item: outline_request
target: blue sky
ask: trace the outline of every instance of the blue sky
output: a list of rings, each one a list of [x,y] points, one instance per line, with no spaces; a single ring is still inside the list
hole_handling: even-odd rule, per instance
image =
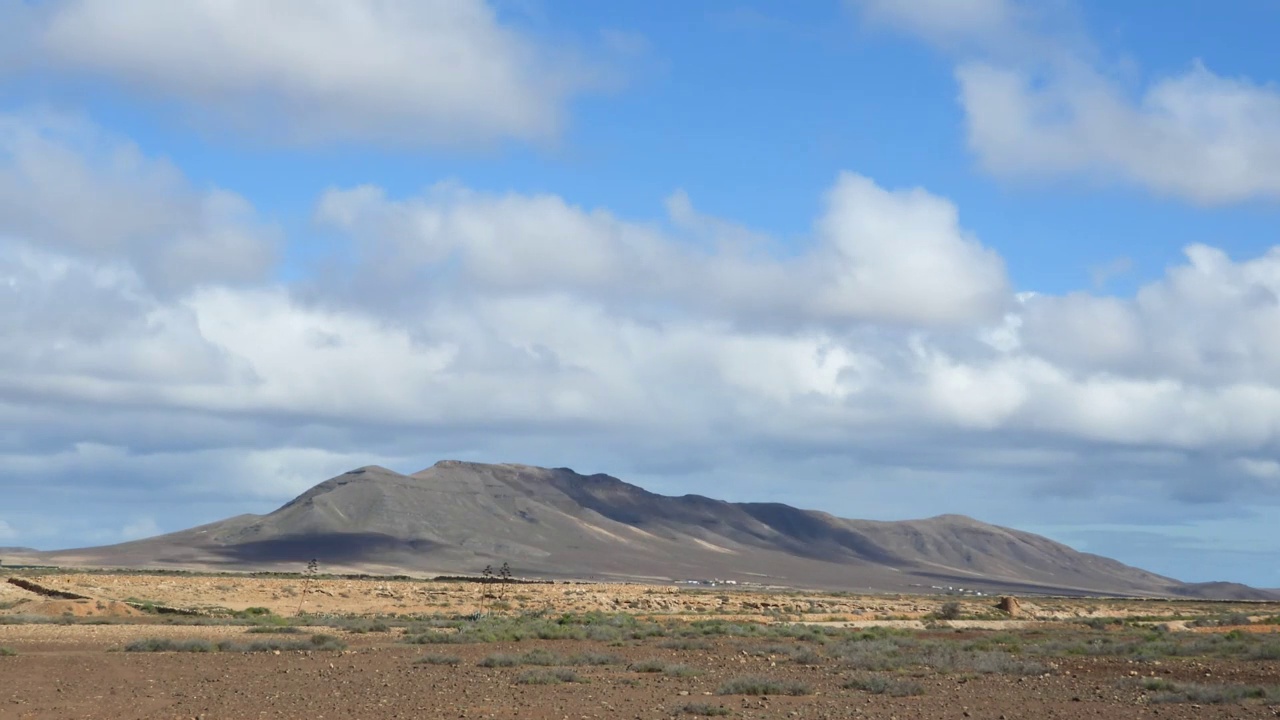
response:
[[[1034,531],[1186,580],[1228,579],[1280,587],[1269,523],[1280,502],[1280,292],[1280,90],[1269,36],[1280,9],[1261,0],[1216,5],[994,0],[855,0],[803,3],[559,3],[546,0],[255,4],[0,0],[0,175],[0,368],[0,413],[14,430],[0,435],[0,543],[48,548],[115,541],[274,506],[329,475],[369,462],[413,472],[443,457],[536,463],[612,473],[659,491],[790,502],[852,516],[894,518],[957,512]]]

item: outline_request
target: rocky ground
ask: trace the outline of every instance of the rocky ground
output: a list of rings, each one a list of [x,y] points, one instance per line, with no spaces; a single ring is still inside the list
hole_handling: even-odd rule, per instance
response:
[[[1249,613],[1260,616],[1276,612],[1280,604],[1236,603],[1183,600],[1128,600],[1069,598],[1023,598],[1013,615],[995,609],[997,598],[987,596],[897,595],[861,595],[733,586],[707,587],[563,582],[484,587],[472,582],[425,582],[413,580],[282,577],[81,572],[26,575],[30,580],[52,590],[89,597],[98,602],[137,601],[202,611],[264,607],[282,616],[299,612],[377,615],[439,613],[470,613],[493,608],[494,599],[482,595],[501,595],[500,610],[510,612],[628,612],[701,617],[706,616],[756,618],[761,620],[878,622],[928,619],[944,602],[957,602],[962,616],[977,620],[1051,620],[1161,616],[1193,617],[1203,614]],[[0,581],[0,604],[47,599]],[[0,612],[25,613],[20,606]]]
[[[84,598],[55,598],[0,582],[0,718],[571,718],[991,718],[1280,718],[1280,606],[1038,598],[1022,600],[1018,619],[999,615],[992,598],[961,599],[934,597],[859,597],[803,593],[565,584],[489,588],[485,620],[464,618],[479,607],[484,588],[475,584],[364,580],[85,574],[33,575],[40,588]],[[198,615],[158,614],[155,607],[204,611]],[[934,618],[943,611],[962,615],[952,622]]]

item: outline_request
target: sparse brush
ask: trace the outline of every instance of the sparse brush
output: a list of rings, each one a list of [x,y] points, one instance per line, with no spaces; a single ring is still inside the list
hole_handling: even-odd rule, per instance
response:
[[[576,683],[583,682],[582,678],[573,671],[566,668],[549,669],[541,668],[521,673],[516,679],[516,684],[533,685],[544,685],[564,683]]]
[[[960,618],[962,614],[962,605],[958,602],[950,601],[943,604],[935,614],[935,618],[943,620],[952,620]]]
[[[1019,658],[1003,651],[986,651],[962,655],[959,665],[964,669],[979,673],[1029,676],[1036,675],[1042,675],[1049,672],[1049,667],[1044,664],[1034,660]]]
[[[346,646],[334,636],[318,634],[313,636],[308,640],[259,640],[247,644],[230,641],[214,643],[204,639],[145,638],[129,643],[125,648],[125,652],[257,652],[319,650],[341,650]]]
[[[657,645],[662,648],[685,651],[698,650],[706,650],[711,648],[711,644],[700,640],[686,638],[675,638],[662,641]]]
[[[802,646],[772,645],[756,650],[754,654],[768,656],[783,656],[798,664],[813,665],[822,663],[822,657],[819,652],[811,647]]]
[[[1227,614],[1199,617],[1187,623],[1187,627],[1218,627],[1247,626],[1253,624],[1251,619],[1248,615],[1237,612]]]
[[[618,656],[609,654],[588,652],[578,654],[571,656],[565,660],[565,665],[584,666],[604,666],[620,664],[622,661]]]
[[[902,679],[879,676],[852,678],[841,686],[846,689],[854,689],[873,694],[881,694],[893,697],[902,697],[922,695],[924,691],[923,687],[917,682]]]
[[[467,638],[456,633],[449,633],[433,631],[416,634],[406,635],[403,642],[411,644],[459,644],[468,642]]]
[[[681,637],[752,637],[767,634],[766,626],[758,623],[742,622],[715,619],[695,621],[677,631]]]
[[[310,642],[314,649],[327,650],[340,650],[345,649],[346,645],[339,638],[325,634],[319,633],[311,635]]]
[[[524,654],[520,659],[521,663],[526,665],[545,666],[551,666],[563,664],[562,659],[555,653],[542,649],[535,649]]]
[[[391,631],[391,625],[382,620],[367,618],[350,618],[331,621],[326,624],[330,627],[355,634],[378,633]]]
[[[515,667],[521,665],[521,657],[509,654],[493,654],[482,659],[478,664],[481,667],[491,668],[508,667]]]
[[[301,632],[301,629],[295,626],[254,626],[245,631],[252,634],[297,634]]]
[[[1256,686],[1216,685],[1171,682],[1153,683],[1154,687],[1145,688],[1158,691],[1150,698],[1153,703],[1231,704],[1253,699],[1268,701],[1280,701],[1280,688],[1275,687],[1269,688]]]
[[[125,646],[125,652],[212,652],[217,649],[214,644],[207,640],[201,639],[187,639],[181,640],[165,638],[144,638],[132,642]]]
[[[713,705],[706,703],[689,703],[680,708],[680,712],[685,714],[710,717],[715,716],[727,716],[731,714],[730,710],[722,705]]]
[[[753,695],[802,696],[811,694],[812,690],[808,685],[794,681],[775,680],[770,678],[755,676],[734,678],[720,686],[717,693],[721,695]]]
[[[18,655],[17,651],[12,648],[0,646],[0,657],[10,657]]]
[[[461,658],[453,655],[426,655],[416,660],[414,664],[429,665],[440,665],[455,666],[461,664]]]
[[[1124,621],[1120,618],[1107,618],[1100,617],[1096,618],[1088,618],[1077,621],[1082,624],[1095,630],[1104,630],[1112,626],[1118,626],[1123,625]]]

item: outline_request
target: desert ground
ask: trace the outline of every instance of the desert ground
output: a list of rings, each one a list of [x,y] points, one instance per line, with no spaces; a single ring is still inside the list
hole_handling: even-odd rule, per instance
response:
[[[506,584],[408,579],[123,572],[0,571],[0,718],[680,718],[684,717],[779,718],[1280,718],[1280,603],[1021,597],[999,610],[995,597],[861,595],[762,588],[573,583]]]

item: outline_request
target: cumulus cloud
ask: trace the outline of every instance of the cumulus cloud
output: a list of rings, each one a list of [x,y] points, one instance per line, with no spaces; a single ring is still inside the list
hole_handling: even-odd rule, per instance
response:
[[[961,228],[955,205],[922,189],[888,190],[857,174],[843,173],[830,191],[810,245],[800,256],[778,256],[740,227],[698,214],[687,196],[677,195],[667,203],[675,226],[717,238],[710,246],[671,235],[654,226],[621,220],[606,211],[575,208],[556,196],[483,195],[445,184],[414,198],[392,201],[374,186],[328,191],[318,204],[317,221],[353,235],[372,278],[361,281],[397,298],[442,281],[450,273],[461,273],[466,287],[513,295],[568,292],[586,294],[597,300],[667,306],[746,324],[762,322],[824,326],[866,321],[928,325],[962,324],[999,316],[1010,298],[1002,260]]]
[[[321,0],[155,2],[151,0],[60,0],[44,10],[34,46],[55,67],[101,75],[190,105],[199,115],[214,114],[222,121],[284,142],[371,141],[413,146],[484,142],[500,139],[546,139],[558,132],[568,98],[600,82],[600,71],[563,51],[553,50],[506,23],[485,0]]]
[[[1047,79],[1027,70],[971,61],[958,67],[961,103],[967,115],[969,144],[987,170],[1004,177],[1031,178],[1076,175],[1103,181],[1117,180],[1142,186],[1158,193],[1209,205],[1239,202],[1255,198],[1280,199],[1280,89],[1245,79],[1220,77],[1198,62],[1183,74],[1162,78],[1145,88],[1135,100],[1116,82],[1093,70],[1051,71]]]
[[[253,282],[263,279],[274,262],[279,235],[259,219],[247,200],[226,190],[197,190],[166,160],[146,157],[130,142],[113,137],[85,120],[34,111],[0,114],[0,235],[23,239],[38,248],[86,257],[103,267],[121,264],[139,275],[150,289],[163,294],[176,294],[202,282],[229,283]]]
[[[1132,299],[1101,297],[1080,293],[1060,297],[1036,295],[1025,300],[1022,337],[1028,349],[1059,364],[1104,372],[1175,377],[1199,384],[1246,383],[1273,385],[1280,383],[1280,340],[1273,331],[1280,322],[1280,249],[1274,248],[1261,256],[1237,262],[1218,249],[1195,244],[1186,248],[1187,263],[1170,268],[1161,280],[1143,285]]]
[[[1201,59],[1189,58],[1186,71],[1157,77],[1140,87],[1122,79],[1079,27],[1079,19],[1068,6],[1026,4],[1009,0],[967,0],[960,2],[895,3],[878,0],[850,0],[868,21],[902,30],[945,48],[956,56],[959,101],[966,115],[968,144],[982,166],[996,176],[1013,179],[1081,178],[1094,182],[1132,184],[1165,195],[1209,206],[1280,197],[1280,89],[1273,84],[1215,74]]]

